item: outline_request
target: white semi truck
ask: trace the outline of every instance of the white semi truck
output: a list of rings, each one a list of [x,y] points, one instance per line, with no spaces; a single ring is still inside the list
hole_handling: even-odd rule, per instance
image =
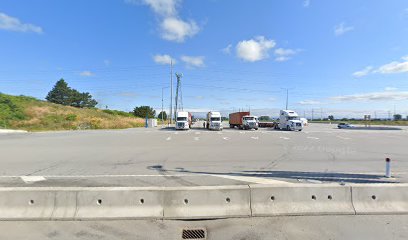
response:
[[[302,131],[303,127],[303,124],[298,115],[295,111],[289,110],[280,110],[279,122],[276,126],[275,124],[275,128],[284,129],[290,131]]]
[[[206,128],[210,130],[217,130],[222,131],[223,129],[221,116],[220,112],[208,112],[207,115]]]
[[[192,116],[190,112],[186,112],[180,111],[178,112],[176,112],[176,118],[175,129],[178,130],[187,130],[191,128],[192,120]]]

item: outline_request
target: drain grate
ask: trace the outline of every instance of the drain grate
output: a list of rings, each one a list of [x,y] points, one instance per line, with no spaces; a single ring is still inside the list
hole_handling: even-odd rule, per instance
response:
[[[206,230],[201,228],[199,229],[183,229],[182,234],[182,239],[206,239]]]

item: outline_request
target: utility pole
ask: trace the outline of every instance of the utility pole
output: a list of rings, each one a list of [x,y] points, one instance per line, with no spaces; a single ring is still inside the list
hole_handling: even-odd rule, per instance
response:
[[[170,105],[170,109],[169,113],[170,117],[169,119],[170,119],[169,123],[172,124],[172,120],[173,116],[172,114],[173,104],[173,67],[172,58],[171,60],[171,65],[170,63],[171,68],[170,75],[171,76],[170,81],[171,81],[170,86],[171,95],[170,100],[171,98]]]
[[[311,121],[313,121],[314,117],[314,109],[312,107],[312,116]]]
[[[180,109],[183,111],[182,95],[181,88],[181,79],[183,75],[182,73],[176,73],[177,83],[176,93],[175,102],[175,113],[173,114],[176,114],[176,111]]]

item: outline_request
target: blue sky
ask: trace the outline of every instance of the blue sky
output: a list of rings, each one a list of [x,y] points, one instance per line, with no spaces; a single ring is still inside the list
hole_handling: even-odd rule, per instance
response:
[[[275,115],[277,110],[285,106],[286,91],[281,88],[290,88],[289,107],[309,116],[311,111],[339,116],[360,116],[374,113],[381,117],[387,116],[389,110],[408,115],[408,2],[403,0],[384,1],[340,0],[336,1],[312,0],[271,1],[215,0],[202,1],[186,0],[110,0],[66,1],[62,0],[20,1],[0,1],[0,91],[9,94],[24,94],[43,99],[58,79],[63,78],[73,87],[81,91],[88,91],[100,102],[100,106],[129,111],[138,105],[148,105],[161,109],[161,88],[169,86],[170,72],[169,59],[175,61],[173,71],[183,73],[183,107],[193,111],[220,110],[226,112],[243,108],[250,108],[257,114]],[[169,104],[169,89],[165,89],[165,109]]]

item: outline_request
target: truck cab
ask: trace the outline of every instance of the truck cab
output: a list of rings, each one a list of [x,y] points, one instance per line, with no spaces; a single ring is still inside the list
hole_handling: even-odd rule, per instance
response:
[[[215,130],[222,131],[223,127],[222,125],[222,121],[220,112],[209,112],[208,111],[207,116],[206,128],[210,130]]]
[[[290,131],[302,131],[303,127],[303,124],[298,115],[295,111],[289,110],[281,110],[280,113],[278,128],[283,129]]]
[[[258,130],[259,125],[259,121],[257,116],[256,116],[247,115],[242,117],[242,128],[247,130],[248,129],[253,129]]]
[[[178,130],[187,130],[191,128],[191,114],[188,112],[184,112],[178,111],[180,112],[176,112],[176,118],[175,129]]]

